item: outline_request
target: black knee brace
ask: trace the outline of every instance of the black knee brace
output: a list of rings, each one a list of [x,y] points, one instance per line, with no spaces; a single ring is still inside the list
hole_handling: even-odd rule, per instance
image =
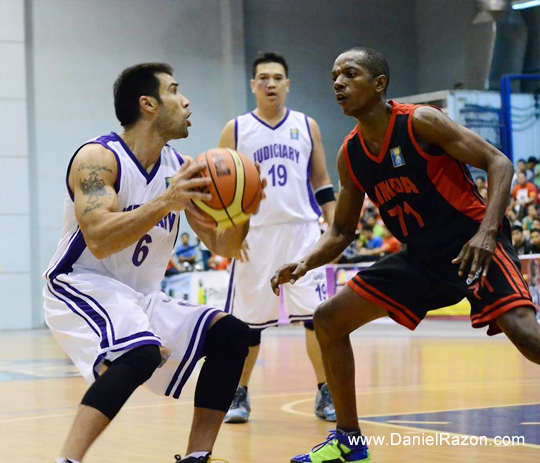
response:
[[[209,330],[205,342],[202,353],[206,358],[197,383],[195,394],[195,407],[218,410],[226,412],[231,403],[238,385],[248,351],[249,341],[249,327],[233,316],[229,315],[216,322]]]
[[[249,346],[251,347],[255,347],[261,344],[261,336],[262,330],[260,329],[251,329],[250,327],[249,331],[250,337],[249,342]]]
[[[158,345],[143,345],[127,352],[111,363],[106,371],[97,379],[84,396],[81,403],[96,409],[112,420],[136,388],[149,379],[162,360]]]
[[[315,331],[315,329],[313,321],[307,321],[303,323],[305,324],[304,325],[305,329],[312,331]]]

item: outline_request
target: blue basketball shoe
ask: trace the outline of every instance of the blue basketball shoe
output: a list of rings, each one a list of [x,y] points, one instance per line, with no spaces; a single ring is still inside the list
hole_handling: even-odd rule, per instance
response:
[[[248,421],[250,412],[251,410],[250,405],[250,401],[249,397],[248,392],[245,387],[239,385],[236,392],[230,407],[224,419],[224,423],[244,423]]]
[[[370,453],[367,446],[363,444],[351,445],[350,440],[351,436],[347,436],[331,430],[326,441],[314,447],[310,453],[298,455],[291,459],[291,463],[358,463],[371,463]]]
[[[315,404],[315,415],[319,418],[326,421],[332,422],[336,422],[336,414],[332,398],[327,384],[324,384],[321,388],[317,393]]]

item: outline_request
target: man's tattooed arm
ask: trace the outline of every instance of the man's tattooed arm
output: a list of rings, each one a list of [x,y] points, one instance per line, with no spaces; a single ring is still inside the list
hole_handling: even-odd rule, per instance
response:
[[[98,176],[98,171],[103,170],[111,171],[107,166],[88,166],[82,163],[78,170],[85,166],[92,170],[87,179],[80,179],[80,183],[82,194],[88,197],[87,202],[88,206],[83,213],[85,214],[103,205],[102,203],[98,203],[100,196],[104,196],[113,197],[106,190],[104,180]]]

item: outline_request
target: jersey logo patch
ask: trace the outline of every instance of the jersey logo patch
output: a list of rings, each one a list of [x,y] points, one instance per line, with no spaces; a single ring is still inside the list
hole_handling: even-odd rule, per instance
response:
[[[399,147],[392,148],[390,151],[393,164],[395,168],[405,165],[405,161],[401,150],[401,147],[397,146]]]
[[[173,177],[167,177],[165,179],[166,187],[167,189],[170,185],[170,182],[172,178]]]
[[[291,140],[298,140],[299,138],[299,130],[297,129],[290,129],[290,136]]]

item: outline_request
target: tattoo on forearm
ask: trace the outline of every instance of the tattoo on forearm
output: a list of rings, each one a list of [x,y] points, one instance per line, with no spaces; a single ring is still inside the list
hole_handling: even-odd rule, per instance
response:
[[[82,179],[80,182],[81,188],[84,195],[89,196],[88,200],[88,204],[93,205],[98,201],[100,196],[112,196],[105,190],[105,184],[104,180],[98,177],[97,171],[92,171],[89,175],[89,179]]]
[[[83,216],[87,215],[87,214],[96,209],[104,205],[103,204],[102,201],[91,206],[87,206],[83,212]]]
[[[112,171],[109,167],[100,165],[89,165],[85,163],[83,163],[79,166],[78,171],[85,170],[92,170],[93,172],[104,171],[102,170],[112,173]]]

